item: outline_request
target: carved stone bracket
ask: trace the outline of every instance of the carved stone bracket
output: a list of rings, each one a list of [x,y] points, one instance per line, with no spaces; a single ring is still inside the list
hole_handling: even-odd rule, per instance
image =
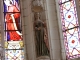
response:
[[[43,7],[41,5],[38,5],[38,0],[34,0],[32,1],[32,10],[33,12],[39,13],[43,11]],[[37,1],[35,2],[35,1]],[[37,2],[37,3],[36,2]]]
[[[37,12],[38,13],[43,11],[43,8],[40,6],[33,6],[32,9],[33,12]]]

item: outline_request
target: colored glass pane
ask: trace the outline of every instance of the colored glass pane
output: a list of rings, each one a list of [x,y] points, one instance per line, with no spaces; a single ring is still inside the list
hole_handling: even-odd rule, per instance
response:
[[[5,17],[4,26],[4,30],[22,30],[21,27],[21,21],[20,16],[20,12],[17,12],[13,13],[15,12],[11,13],[6,12],[5,14],[4,12],[4,19]]]
[[[4,12],[8,12],[9,13],[11,12],[13,13],[13,12],[20,12],[20,5],[19,5],[19,0],[10,0],[10,1],[9,0],[4,0]],[[17,10],[19,10],[19,11],[15,11],[14,8],[17,8]],[[12,9],[8,9],[12,7]],[[13,6],[13,5],[15,5]],[[15,7],[13,8],[13,7]],[[15,6],[16,6],[16,7]],[[12,10],[12,11],[11,11]]]
[[[18,41],[22,40],[22,33],[21,35],[20,31],[7,31],[6,34],[6,41]]]
[[[24,54],[23,50],[6,50],[5,53],[5,60],[24,60]]]
[[[60,3],[63,3],[68,1],[70,0],[59,0]]]
[[[69,28],[75,27],[80,25],[78,25],[78,19],[76,13],[78,13],[76,12],[76,8],[74,7],[74,2],[72,1],[71,2],[67,2],[67,3],[60,5],[60,9],[61,9],[62,23],[63,23],[64,27],[67,27],[65,29],[69,29]],[[64,29],[63,30],[64,30]]]
[[[5,23],[5,31],[6,29],[5,37],[7,41],[17,41],[22,40],[22,38],[21,34],[22,36],[21,31],[19,31],[21,28],[21,21],[20,16],[20,12],[19,8],[20,10],[18,2],[19,4],[19,1],[17,0],[4,0],[4,9]],[[15,31],[16,30],[18,31]]]
[[[79,53],[80,49],[79,36],[80,35],[79,32],[79,27],[77,14],[75,2],[75,0],[71,0],[73,1],[68,1],[64,3],[62,2],[62,4],[60,4],[60,9],[61,19],[63,32],[65,45],[67,57],[68,59],[73,58],[75,58],[80,57],[80,51]],[[65,0],[59,0],[61,1],[59,2],[63,1]]]
[[[4,36],[5,44],[5,60],[24,60],[24,54],[23,51],[24,53],[23,49],[24,45],[23,46],[22,35],[22,30],[21,25],[20,12],[20,7],[19,0],[4,0],[4,12],[3,10],[4,14],[4,32],[5,30],[4,34],[5,38]]]
[[[14,31],[18,30],[16,31],[20,30],[21,32],[21,24],[20,26],[21,22],[17,21],[14,22],[7,22],[5,23],[6,27],[5,25],[5,30],[7,31],[10,30],[8,31],[13,31],[16,30]],[[8,28],[7,24],[8,25],[11,25],[12,29]],[[16,25],[18,26],[13,26]],[[12,26],[12,24],[13,24],[13,25]]]
[[[23,42],[24,41],[7,41],[9,42],[5,42],[5,49],[23,49],[23,45],[24,47]]]

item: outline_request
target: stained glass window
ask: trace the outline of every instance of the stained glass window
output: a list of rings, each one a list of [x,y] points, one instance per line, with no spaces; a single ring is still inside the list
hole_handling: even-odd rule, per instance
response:
[[[80,37],[80,32],[78,20],[76,8],[75,0],[59,0],[60,12],[61,17],[62,27],[63,32],[64,40],[66,51],[67,59],[71,59],[80,57],[80,39],[79,35]]]
[[[3,2],[4,6],[4,11],[3,9],[4,17],[4,33],[5,47],[5,60],[24,60],[24,55],[23,46],[24,48],[22,35],[21,21],[20,16],[21,18],[20,11],[20,4],[19,0],[4,0],[4,4]]]
[[[24,60],[24,54],[23,50],[6,50],[5,53],[5,60]]]

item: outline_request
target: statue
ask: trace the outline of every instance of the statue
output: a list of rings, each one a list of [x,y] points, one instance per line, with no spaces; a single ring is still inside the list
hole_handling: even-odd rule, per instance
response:
[[[38,56],[42,56],[49,55],[49,46],[48,39],[46,26],[45,22],[43,22],[40,18],[40,17],[39,13],[36,13],[34,17],[35,17],[35,20],[34,25],[35,31],[36,43],[37,54]]]

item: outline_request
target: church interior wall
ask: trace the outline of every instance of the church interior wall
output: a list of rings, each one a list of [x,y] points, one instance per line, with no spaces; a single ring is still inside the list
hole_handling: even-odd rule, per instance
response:
[[[57,16],[56,12],[56,8],[55,1],[53,0],[46,0],[46,9],[45,10],[47,18],[46,16],[46,19],[48,28],[47,26],[48,29],[49,41],[50,52],[50,56],[51,60],[61,60],[61,53],[60,40],[59,33],[58,29],[59,31]],[[23,3],[23,7],[24,5],[23,10],[23,17],[24,23],[22,24],[26,24],[24,26],[24,34],[26,35],[25,38],[26,42],[25,45],[26,43],[26,47],[27,51],[26,49],[27,54],[26,52],[28,60],[32,60],[30,59],[35,60],[36,58],[35,46],[34,37],[33,22],[33,14],[31,10],[31,0],[28,1],[29,0],[24,0]],[[26,3],[27,2],[27,5]]]
[[[42,13],[41,17],[45,22],[46,20],[48,35],[49,40],[50,54],[50,59],[42,59],[43,60],[66,60],[66,56],[64,43],[62,31],[61,23],[60,18],[60,14],[59,9],[58,0],[44,0],[45,8],[44,6],[44,11]],[[21,14],[22,18],[21,16],[22,22],[22,28],[23,32],[22,30],[23,35],[24,47],[24,57],[25,55],[24,59],[27,60],[41,60],[41,59],[37,59],[36,54],[35,40],[34,29],[34,25],[33,27],[34,23],[34,13],[32,11],[32,0],[20,0],[21,4]],[[2,34],[2,41],[4,39],[4,35],[3,34],[4,31],[3,29],[1,34]],[[3,14],[2,10],[0,12],[0,14]],[[4,27],[2,23],[2,27],[4,30]],[[3,4],[1,2],[1,0],[0,0],[0,4]],[[75,60],[79,60],[79,58],[77,59],[73,59]],[[4,44],[4,41],[1,42]],[[1,8],[2,5],[0,7]],[[4,58],[2,59],[4,60]]]

